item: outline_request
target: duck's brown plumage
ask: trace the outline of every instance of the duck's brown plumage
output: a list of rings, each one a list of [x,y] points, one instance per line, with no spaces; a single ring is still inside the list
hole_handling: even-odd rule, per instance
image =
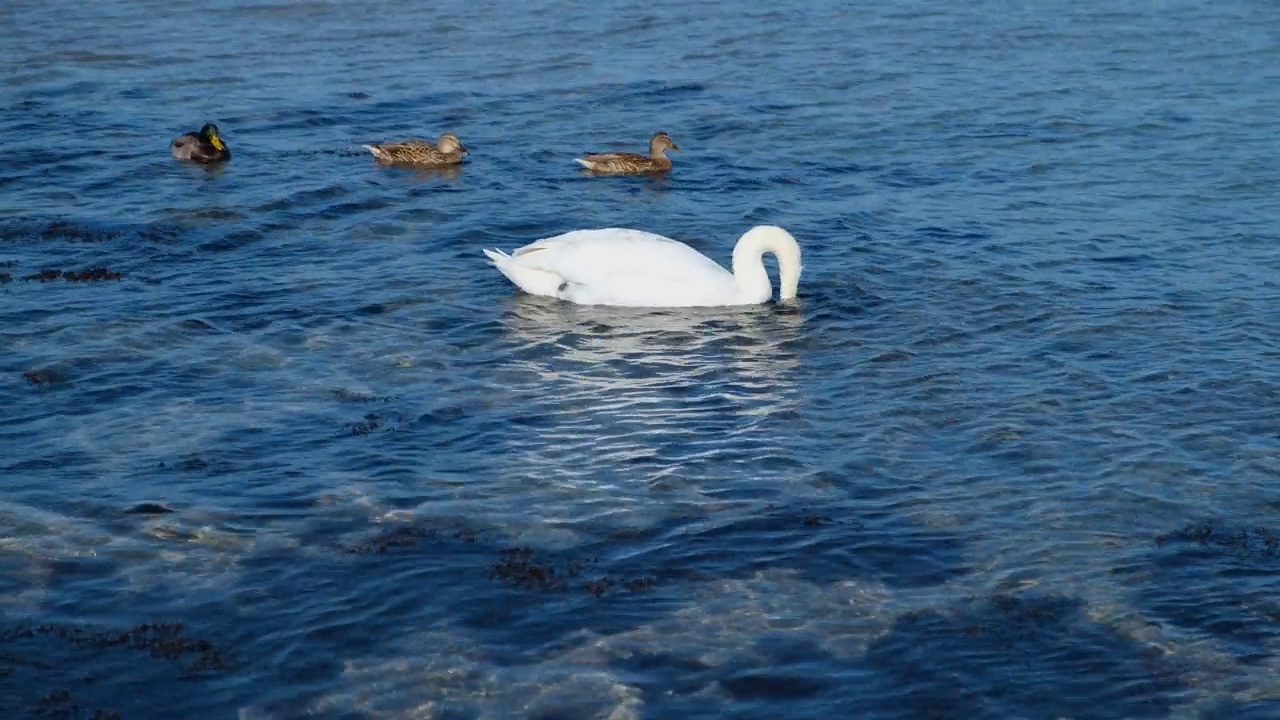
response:
[[[624,152],[587,153],[581,158],[574,159],[595,174],[641,174],[669,171],[673,165],[665,153],[669,149],[678,151],[680,149],[665,132],[658,132],[650,138],[648,155]]]
[[[364,146],[380,161],[386,162],[427,166],[442,166],[459,164],[469,152],[453,133],[443,133],[434,145],[421,139]]]
[[[172,142],[170,147],[172,157],[179,160],[188,160],[201,163],[209,163],[231,159],[231,154],[229,148],[222,140],[217,127],[212,123],[206,123],[200,131],[187,133],[176,138]]]

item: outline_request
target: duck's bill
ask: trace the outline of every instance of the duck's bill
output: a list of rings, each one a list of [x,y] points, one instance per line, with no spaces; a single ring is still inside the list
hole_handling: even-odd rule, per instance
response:
[[[671,145],[671,149],[676,150],[680,150],[680,147],[677,145],[673,143]]]
[[[220,151],[224,151],[227,147],[225,145],[218,135],[215,134],[210,136],[210,141],[213,146]]]
[[[462,147],[460,146],[459,148],[460,152],[464,155],[469,155],[469,151],[466,147]]]

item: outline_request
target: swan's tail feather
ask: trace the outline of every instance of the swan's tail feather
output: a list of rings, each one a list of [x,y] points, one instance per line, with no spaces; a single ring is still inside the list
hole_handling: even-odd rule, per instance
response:
[[[558,289],[563,281],[557,274],[548,271],[522,266],[511,257],[502,251],[497,249],[482,248],[484,253],[498,270],[514,284],[523,291],[530,294],[556,297]]]

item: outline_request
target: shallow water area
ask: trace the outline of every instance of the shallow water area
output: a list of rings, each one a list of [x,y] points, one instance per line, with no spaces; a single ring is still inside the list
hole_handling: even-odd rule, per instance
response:
[[[1280,716],[1280,252],[1280,137],[1275,132],[1280,6],[1241,2],[954,4],[920,0],[874,4],[544,3],[151,2],[8,1],[0,18],[0,398],[0,714],[5,717],[456,718],[1266,718]],[[647,311],[584,307],[519,294],[480,254],[582,227],[632,226],[680,239],[727,266],[734,241],[754,223],[786,226],[805,251],[798,303],[745,308]],[[454,131],[472,152],[463,166],[440,172],[379,166],[360,145]],[[659,129],[681,146],[666,177],[588,178],[572,160],[583,151],[642,150]],[[234,157],[214,168],[171,161],[170,139],[215,121]]]

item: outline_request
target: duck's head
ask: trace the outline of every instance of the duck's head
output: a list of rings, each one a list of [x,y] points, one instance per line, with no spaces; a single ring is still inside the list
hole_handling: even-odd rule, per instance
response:
[[[457,136],[452,133],[443,133],[439,138],[437,145],[438,149],[444,153],[460,152],[463,155],[468,155],[469,151],[463,146]]]
[[[656,155],[664,152],[668,149],[679,151],[680,149],[674,142],[666,132],[659,132],[651,137],[649,148],[652,155]]]
[[[200,136],[214,147],[220,151],[226,150],[226,146],[220,137],[218,129],[216,125],[212,123],[206,123],[200,130]]]

